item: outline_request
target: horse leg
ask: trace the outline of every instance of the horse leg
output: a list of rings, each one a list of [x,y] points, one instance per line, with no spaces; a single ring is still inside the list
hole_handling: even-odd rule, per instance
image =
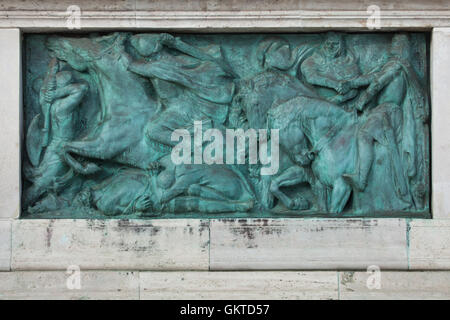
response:
[[[100,167],[95,164],[91,162],[83,165],[71,155],[74,154],[79,155],[90,158],[97,158],[104,159],[103,155],[99,154],[97,148],[98,144],[97,140],[93,140],[91,141],[74,141],[69,143],[64,146],[64,150],[63,155],[66,162],[74,171],[84,175],[93,174],[99,171]]]
[[[314,183],[312,185],[313,192],[315,195],[317,199],[317,208],[324,213],[328,211],[328,205],[329,201],[328,196],[327,187],[320,182],[319,179],[315,179]]]
[[[358,159],[356,162],[356,172],[349,174],[343,174],[342,176],[345,181],[359,191],[363,191],[366,187],[369,174],[375,157],[374,152],[373,138],[369,135],[362,131],[358,135],[357,139],[358,153]]]
[[[177,177],[174,183],[167,189],[165,191],[164,189],[160,199],[161,203],[163,203],[168,202],[174,198],[182,194],[188,190],[189,186],[190,186],[196,183],[196,181],[189,175],[185,175],[183,176]]]
[[[334,182],[331,198],[330,212],[333,213],[341,213],[343,210],[348,200],[352,190],[350,186],[345,182],[343,178],[339,178]]]
[[[86,157],[99,159],[104,160],[113,158],[118,152],[113,148],[109,149],[104,147],[106,146],[101,146],[100,142],[103,141],[104,144],[106,144],[109,142],[102,139],[96,139],[94,140],[74,141],[67,143],[64,147],[65,151],[78,155]]]
[[[100,132],[95,138],[88,140],[73,141],[64,145],[64,157],[67,163],[77,172],[84,174],[91,174],[101,170],[95,163],[82,164],[74,158],[71,154],[73,154],[89,158],[105,160],[111,159],[122,153],[125,149],[135,144],[142,136],[142,128],[132,123],[129,118],[117,116],[104,123]]]
[[[64,159],[69,166],[76,172],[85,175],[93,174],[99,171],[100,167],[93,163],[89,163],[85,165],[84,165],[79,162],[68,152],[64,152],[63,157],[64,155]]]
[[[287,208],[292,209],[304,209],[309,207],[309,204],[307,200],[301,197],[298,199],[290,199],[285,193],[281,192],[280,187],[287,186],[291,186],[296,185],[303,182],[309,182],[310,180],[307,175],[304,169],[298,166],[294,166],[289,168],[282,173],[271,181],[270,188],[271,193],[277,197]]]

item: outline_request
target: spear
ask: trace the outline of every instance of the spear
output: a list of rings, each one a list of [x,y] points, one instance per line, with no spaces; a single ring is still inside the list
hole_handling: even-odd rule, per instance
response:
[[[56,86],[56,74],[58,70],[58,62],[56,58],[53,58],[50,62],[49,67],[42,88],[41,88],[39,100],[41,105],[42,111],[44,118],[44,126],[42,129],[43,138],[42,139],[42,146],[45,147],[47,146],[49,141],[50,121],[50,114],[51,104],[53,103]]]

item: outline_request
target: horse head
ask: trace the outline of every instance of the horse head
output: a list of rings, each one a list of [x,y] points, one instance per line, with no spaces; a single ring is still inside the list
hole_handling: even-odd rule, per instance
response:
[[[286,101],[300,95],[305,95],[310,96],[314,93],[307,91],[302,83],[297,79],[284,73],[273,70],[263,72],[249,79],[241,81],[239,92],[236,99],[241,105],[246,114],[249,123],[249,127],[256,129],[267,127],[267,115],[269,110]]]
[[[270,129],[279,129],[280,147],[289,154],[297,154],[302,153],[309,149],[311,142],[308,137],[308,132],[311,131],[309,127],[309,123],[305,122],[302,117],[302,105],[298,103],[297,98],[294,98],[283,103],[273,108],[268,112],[267,127]]]
[[[52,56],[54,56],[60,60],[66,61],[71,67],[78,71],[82,72],[87,70],[93,62],[96,62],[107,53],[116,52],[118,47],[122,46],[127,34],[119,33],[114,33],[110,35],[97,37],[71,37],[51,36],[47,38],[46,45]]]

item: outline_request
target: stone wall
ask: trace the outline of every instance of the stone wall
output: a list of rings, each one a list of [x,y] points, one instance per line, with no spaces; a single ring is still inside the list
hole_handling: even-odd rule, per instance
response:
[[[448,132],[450,101],[447,90],[450,66],[450,9],[448,1],[411,0],[407,1],[341,1],[338,7],[334,1],[325,0],[317,1],[177,1],[154,2],[125,0],[121,1],[7,1],[0,2],[0,141],[3,148],[0,161],[0,299],[37,298],[94,299],[98,298],[159,299],[182,298],[192,299],[213,298],[333,299],[378,298],[450,298],[450,171],[450,136]],[[380,7],[380,31],[395,30],[421,30],[431,32],[432,162],[432,219],[314,219],[176,220],[20,220],[21,110],[21,33],[28,32],[86,31],[119,29],[212,32],[256,31],[261,32],[309,32],[320,30],[368,31],[367,19],[370,15],[367,10],[371,4]],[[67,30],[68,9],[73,3],[81,8],[81,30]],[[71,290],[67,283],[74,266],[80,269],[81,289]],[[381,269],[380,288],[373,288],[366,283],[373,274],[368,269]]]

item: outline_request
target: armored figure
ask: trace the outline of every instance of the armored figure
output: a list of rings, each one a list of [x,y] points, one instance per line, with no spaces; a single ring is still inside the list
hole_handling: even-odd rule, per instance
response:
[[[358,95],[358,91],[350,88],[350,84],[346,81],[360,76],[360,71],[357,60],[354,54],[346,47],[343,34],[331,32],[326,34],[326,39],[319,48],[308,58],[301,64],[301,71],[303,76],[307,83],[315,86],[319,95],[324,98],[333,103],[340,104],[346,103]]]
[[[175,142],[171,141],[171,134],[175,129],[187,128],[191,130],[195,120],[206,120],[211,122],[211,126],[225,123],[228,112],[228,105],[232,99],[234,91],[234,84],[231,78],[233,74],[220,57],[214,57],[207,52],[203,51],[167,34],[139,34],[130,39],[132,47],[145,59],[130,62],[129,70],[150,80],[162,105],[161,110],[148,124],[146,128],[146,135],[149,140],[168,146],[173,146]]]

